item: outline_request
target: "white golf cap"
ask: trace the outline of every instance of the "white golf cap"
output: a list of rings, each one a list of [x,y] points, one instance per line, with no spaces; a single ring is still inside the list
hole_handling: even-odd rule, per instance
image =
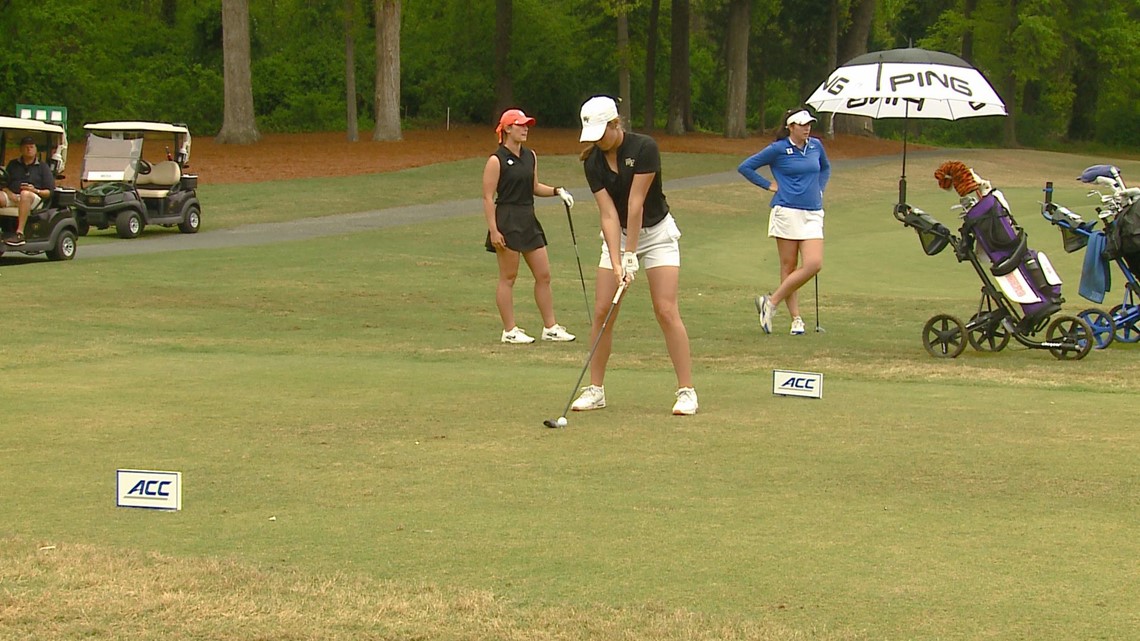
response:
[[[586,101],[582,106],[580,113],[582,124],[582,131],[580,137],[580,142],[596,142],[603,137],[607,124],[619,118],[616,101],[608,96],[596,96]]]
[[[807,110],[800,110],[787,118],[786,123],[788,125],[794,124],[799,125],[805,125],[817,121]]]

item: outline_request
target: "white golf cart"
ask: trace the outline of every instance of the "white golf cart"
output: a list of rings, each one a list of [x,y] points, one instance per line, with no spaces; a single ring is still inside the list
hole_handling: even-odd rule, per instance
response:
[[[76,211],[80,234],[85,236],[91,227],[103,230],[113,225],[120,238],[137,238],[147,225],[177,226],[182,233],[197,233],[201,223],[201,207],[196,195],[197,175],[185,173],[189,166],[191,135],[186,125],[136,121],[123,121],[85,124],[87,138]]]
[[[51,260],[71,260],[76,254],[78,228],[73,208],[77,191],[57,186],[51,196],[29,214],[24,227],[25,244],[15,247],[0,242],[0,256],[6,252],[18,252],[28,255],[44,254]],[[41,161],[49,164],[55,177],[62,178],[66,162],[67,144],[65,130],[59,125],[30,119],[0,116],[0,183],[8,184],[7,163],[21,155],[19,141],[29,135],[37,141],[37,151]],[[0,230],[6,235],[16,231],[18,220],[18,207],[2,207],[0,211]]]

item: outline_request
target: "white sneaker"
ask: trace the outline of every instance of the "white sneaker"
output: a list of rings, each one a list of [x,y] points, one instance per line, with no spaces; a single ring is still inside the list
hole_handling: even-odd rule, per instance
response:
[[[599,386],[589,385],[582,388],[581,394],[573,403],[571,407],[572,411],[585,411],[604,408],[606,406],[604,386]]]
[[[675,415],[693,415],[697,413],[698,409],[698,401],[696,392],[692,387],[682,388],[677,390],[676,395],[677,399],[671,412]]]
[[[511,344],[526,344],[533,343],[535,339],[525,333],[525,331],[517,326],[508,331],[504,330],[501,337],[501,342]]]
[[[805,326],[803,321],[801,317],[797,316],[792,319],[790,334],[793,335],[803,335],[805,332]]]
[[[557,324],[556,324],[551,327],[544,329],[541,335],[542,340],[558,342],[569,342],[575,340],[575,335],[568,333],[565,327]]]
[[[775,305],[770,302],[770,294],[755,297],[755,303],[759,316],[760,324],[763,331],[767,334],[771,334],[771,323],[776,311]]]

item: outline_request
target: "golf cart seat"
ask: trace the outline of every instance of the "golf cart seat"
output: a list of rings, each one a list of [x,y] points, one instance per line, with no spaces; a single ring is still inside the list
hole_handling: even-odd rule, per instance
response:
[[[171,188],[179,183],[181,179],[181,169],[176,161],[162,161],[152,165],[151,171],[146,174],[139,174],[135,182],[136,189],[142,198],[164,198],[168,196]]]
[[[4,207],[0,209],[0,216],[18,217],[18,209],[15,207]]]

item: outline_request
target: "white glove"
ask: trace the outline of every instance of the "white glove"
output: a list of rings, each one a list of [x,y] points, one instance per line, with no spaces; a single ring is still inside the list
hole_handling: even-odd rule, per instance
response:
[[[567,208],[572,208],[574,205],[574,200],[572,195],[569,191],[562,187],[557,187],[554,194],[561,198]]]
[[[623,252],[622,259],[622,267],[623,277],[629,281],[633,281],[639,269],[639,262],[635,253],[631,252]]]

